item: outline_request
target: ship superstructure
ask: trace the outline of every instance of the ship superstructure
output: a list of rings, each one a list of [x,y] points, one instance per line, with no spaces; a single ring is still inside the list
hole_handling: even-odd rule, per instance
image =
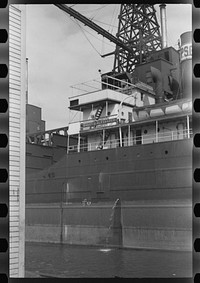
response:
[[[77,145],[69,146],[68,151],[82,151],[100,149],[112,148],[165,141],[175,140],[190,137],[191,131],[191,112],[192,108],[190,95],[185,93],[183,98],[178,80],[180,73],[179,53],[174,48],[168,48],[153,53],[150,61],[136,66],[133,74],[124,73],[113,76],[106,74],[102,75],[101,82],[97,80],[74,86],[73,90],[82,90],[82,94],[74,95],[69,98],[70,102],[70,109],[81,112],[81,121],[69,124],[69,135],[76,135],[78,141]],[[98,90],[98,83],[102,85]]]

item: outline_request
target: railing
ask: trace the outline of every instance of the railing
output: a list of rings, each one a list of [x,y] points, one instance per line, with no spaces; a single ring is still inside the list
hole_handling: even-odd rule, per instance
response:
[[[62,128],[58,128],[42,132],[40,132],[29,134],[26,135],[26,142],[32,144],[36,144],[46,146],[53,146],[53,136],[54,134],[58,134],[63,136],[67,136],[68,127],[60,127]]]
[[[86,94],[91,93],[102,90],[103,89],[110,89],[123,93],[127,94],[131,94],[132,92],[131,90],[136,87],[139,88],[147,90],[152,93],[153,89],[149,86],[139,81],[138,80],[137,85],[136,85],[127,81],[122,80],[112,77],[113,76],[104,75],[102,80],[98,79],[100,78],[95,79],[85,82],[71,86],[72,92],[72,94],[70,98],[74,98],[74,97]]]
[[[179,130],[166,132],[159,134],[158,132],[157,136],[155,133],[147,135],[136,136],[127,138],[123,138],[120,143],[120,139],[116,139],[108,140],[104,143],[103,141],[88,143],[77,145],[73,145],[68,147],[68,152],[74,152],[91,151],[108,149],[120,147],[121,144],[123,146],[121,147],[133,146],[135,145],[155,143],[170,141],[187,139],[191,138],[193,134],[192,129],[186,130]]]

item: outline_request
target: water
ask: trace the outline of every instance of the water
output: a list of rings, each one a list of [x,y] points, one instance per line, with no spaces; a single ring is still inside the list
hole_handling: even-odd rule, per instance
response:
[[[26,270],[40,274],[48,274],[57,277],[73,278],[91,277],[110,278],[115,276],[132,278],[137,277],[174,277],[192,277],[192,252],[157,251],[137,250],[129,250],[100,248],[80,246],[73,246],[57,244],[26,243],[26,255],[25,264]]]

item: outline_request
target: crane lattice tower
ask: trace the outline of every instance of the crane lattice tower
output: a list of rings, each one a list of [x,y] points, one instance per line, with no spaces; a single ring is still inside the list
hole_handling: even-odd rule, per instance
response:
[[[131,53],[124,49],[118,46],[116,46],[114,62],[113,71],[118,73],[127,72],[132,73],[136,64],[139,64],[146,61],[150,55],[151,52],[156,51],[161,49],[161,36],[155,10],[154,5],[144,4],[122,4],[120,9],[118,31],[116,37],[132,48],[133,52]]]

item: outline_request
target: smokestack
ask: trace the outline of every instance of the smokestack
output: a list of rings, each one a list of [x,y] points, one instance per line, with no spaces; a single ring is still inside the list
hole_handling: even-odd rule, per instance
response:
[[[160,9],[160,17],[161,25],[162,41],[162,49],[167,47],[168,43],[167,45],[167,27],[166,12],[166,4],[162,3],[164,4],[161,4],[159,5]]]
[[[181,35],[181,42],[180,57],[181,77],[182,97],[185,98],[190,98],[192,94],[192,32],[190,31],[188,32],[186,32]]]

